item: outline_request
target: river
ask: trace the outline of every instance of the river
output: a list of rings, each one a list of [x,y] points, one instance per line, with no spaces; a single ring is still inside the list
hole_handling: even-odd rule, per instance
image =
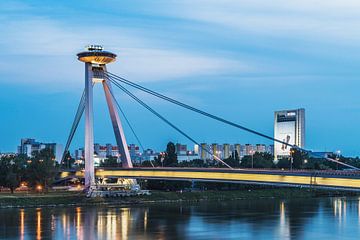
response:
[[[0,239],[83,239],[87,240],[96,239],[330,239],[360,239],[360,198],[347,198],[314,198],[308,199],[302,198],[281,200],[275,199],[241,200],[237,201],[217,202],[182,203],[153,204],[144,206],[119,207],[117,206],[81,207],[29,208],[21,209],[16,208],[8,209],[0,209]]]

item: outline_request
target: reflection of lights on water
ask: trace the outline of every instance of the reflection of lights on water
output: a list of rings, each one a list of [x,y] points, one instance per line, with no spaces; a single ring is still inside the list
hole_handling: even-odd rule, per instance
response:
[[[341,217],[342,215],[342,204],[341,199],[335,199],[333,203],[334,207],[334,216],[338,216]]]
[[[338,201],[338,208],[339,216],[339,220],[342,216],[342,203],[341,199],[338,199],[337,203]]]
[[[147,229],[148,214],[148,212],[149,211],[145,210],[144,215],[144,231],[148,230]]]
[[[280,204],[280,220],[281,224],[284,224],[285,222],[285,206],[284,201],[281,201]]]
[[[106,223],[107,229],[107,238],[110,239],[116,239],[117,225],[117,217],[116,212],[112,211],[109,211],[107,214],[107,219]]]
[[[358,221],[360,225],[360,198],[359,196],[358,203]]]
[[[120,213],[118,215],[116,210],[109,209],[105,214],[101,215],[98,216],[97,221],[97,230],[98,234],[97,238],[100,239],[128,239],[129,228],[131,224],[129,223],[131,220],[131,213],[129,208],[122,208],[124,209],[120,209]],[[121,236],[118,235],[121,234]]]
[[[121,231],[122,239],[127,239],[128,237],[128,230],[129,224],[128,224],[130,220],[130,209],[128,208],[125,208],[121,209]]]
[[[339,218],[343,217],[342,216],[342,204],[341,199],[339,199],[337,200],[338,206]]]
[[[344,199],[343,204],[343,220],[345,223],[346,219],[346,215],[347,205],[346,199]]]
[[[81,228],[81,209],[82,208],[78,207],[76,209],[76,231],[77,239],[83,239]]]
[[[69,225],[68,222],[69,220],[66,214],[64,213],[62,216],[63,233],[64,236],[67,236],[68,235],[70,230],[70,226],[67,225]]]
[[[334,216],[337,217],[341,218],[342,214],[342,206],[341,199],[337,198],[336,199],[335,198],[333,203],[334,207]]]
[[[338,199],[334,199],[333,204],[334,212],[334,216],[337,217],[340,223],[345,222],[346,219],[347,203],[345,199],[337,198]],[[360,215],[360,212],[359,213]]]
[[[55,229],[55,218],[53,214],[51,216],[51,230],[54,231]]]
[[[280,238],[289,238],[289,227],[286,221],[286,212],[285,203],[286,202],[282,201],[280,203],[280,210],[279,208],[280,214],[279,212],[280,218],[280,224],[279,228]]]
[[[99,214],[97,221],[97,225],[98,239],[104,238],[103,234],[104,234],[103,228],[106,224],[104,222],[104,216],[100,215]]]
[[[24,209],[20,209],[20,239],[24,239],[24,224],[25,214]]]
[[[37,214],[36,212],[37,217],[37,221],[36,234],[36,239],[41,239],[41,209],[37,209]]]

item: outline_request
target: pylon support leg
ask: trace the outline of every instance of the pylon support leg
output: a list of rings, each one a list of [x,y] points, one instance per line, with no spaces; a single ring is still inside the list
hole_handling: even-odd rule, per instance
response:
[[[122,167],[125,168],[132,168],[133,166],[130,156],[130,155],[124,132],[118,112],[116,107],[114,103],[113,95],[111,93],[111,83],[106,79],[102,82],[104,90],[107,103],[113,128],[114,132],[122,163]]]

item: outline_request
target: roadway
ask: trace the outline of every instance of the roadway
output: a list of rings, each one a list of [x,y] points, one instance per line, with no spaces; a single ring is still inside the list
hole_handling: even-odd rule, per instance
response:
[[[95,173],[97,178],[115,178],[122,177],[126,178],[147,179],[180,180],[189,180],[238,183],[250,184],[271,185],[278,186],[313,187],[337,189],[360,191],[360,171],[321,171],[299,170],[291,171],[260,169],[239,169],[209,168],[130,168],[126,169],[122,168],[96,168]],[[64,171],[60,173],[60,178],[75,177],[84,177],[84,171]]]

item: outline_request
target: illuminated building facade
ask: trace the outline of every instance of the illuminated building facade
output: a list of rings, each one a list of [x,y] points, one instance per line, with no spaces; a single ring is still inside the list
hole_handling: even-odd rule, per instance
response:
[[[276,111],[274,115],[274,138],[288,144],[295,145],[302,148],[305,147],[305,109],[301,108],[302,109],[288,110]],[[275,160],[285,157],[288,157],[290,154],[290,149],[291,147],[283,143],[274,142],[274,156]]]

